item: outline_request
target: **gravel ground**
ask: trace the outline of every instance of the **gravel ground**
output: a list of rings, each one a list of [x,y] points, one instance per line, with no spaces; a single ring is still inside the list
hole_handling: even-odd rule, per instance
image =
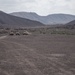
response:
[[[1,36],[0,39],[0,75],[75,75],[75,62],[74,64],[75,60],[75,35],[66,35],[52,34],[54,35],[48,34],[50,35],[46,34],[31,34],[33,35],[15,36],[16,35],[12,36]]]

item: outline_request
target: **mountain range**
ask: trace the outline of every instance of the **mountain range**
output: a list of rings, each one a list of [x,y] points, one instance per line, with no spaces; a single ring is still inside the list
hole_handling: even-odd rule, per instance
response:
[[[62,24],[75,26],[75,18],[74,20],[75,16],[74,15],[60,14],[56,14],[45,16],[40,16],[35,13],[29,13],[25,12],[27,13],[23,12],[19,12],[21,13],[20,16],[18,16],[14,15],[14,13],[8,14],[2,11],[0,11],[0,28],[1,26],[4,27],[35,27],[48,25],[57,24],[55,25],[61,24],[62,26]],[[27,18],[28,16],[30,19]],[[26,19],[25,17],[23,16],[26,16]],[[49,22],[50,23],[47,22],[48,20]],[[19,15],[19,13],[17,14]]]
[[[26,18],[32,20],[38,21],[46,25],[60,24],[65,24],[71,21],[75,20],[75,15],[63,14],[52,14],[45,16],[41,16],[35,13],[31,12],[14,12],[9,14],[23,18]]]
[[[7,27],[33,27],[37,26],[41,26],[45,25],[37,21],[33,21],[25,18],[22,18],[10,15],[2,11],[0,11],[0,26]]]

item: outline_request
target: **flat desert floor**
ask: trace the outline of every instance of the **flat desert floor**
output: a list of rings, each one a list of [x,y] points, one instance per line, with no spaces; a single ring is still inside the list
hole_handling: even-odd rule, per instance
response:
[[[52,34],[47,35],[49,34],[33,34],[31,35],[26,35],[22,36],[24,35],[16,36],[17,35],[12,36],[6,35],[8,36],[1,36],[0,39],[0,75],[75,75],[75,35],[68,35]]]

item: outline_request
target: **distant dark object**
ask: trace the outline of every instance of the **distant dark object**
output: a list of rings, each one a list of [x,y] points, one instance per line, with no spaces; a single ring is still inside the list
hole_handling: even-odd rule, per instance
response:
[[[14,35],[14,32],[10,32],[9,35]]]
[[[18,32],[16,32],[16,35],[20,35],[20,33]]]

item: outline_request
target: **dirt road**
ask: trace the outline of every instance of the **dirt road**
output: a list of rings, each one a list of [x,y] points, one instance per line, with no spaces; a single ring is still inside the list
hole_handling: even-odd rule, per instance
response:
[[[8,36],[2,36],[1,35],[0,40],[6,38]]]
[[[64,52],[62,50],[61,52],[63,52],[62,54],[60,53],[60,55],[61,56],[54,56],[55,53],[57,51],[54,51],[53,50],[54,54],[50,54],[52,53],[52,50],[50,52],[49,49],[50,51],[51,46],[52,46],[56,44],[58,43],[58,46],[60,43],[61,45],[59,49],[61,48],[65,49],[62,47],[67,47],[67,46],[67,42],[68,43],[70,42],[70,44],[69,43],[68,45],[70,45],[72,45],[68,47],[69,51],[71,51],[70,48],[71,47],[75,48],[74,47],[74,43],[75,45],[74,38],[75,36],[67,36],[69,37],[65,36],[56,36],[52,35],[54,36],[38,35],[39,36],[35,35],[29,35],[27,36],[4,36],[0,37],[0,75],[75,75],[75,70],[74,66],[70,66],[75,64],[72,62],[74,62],[73,58],[74,59],[71,55],[75,53],[74,52],[70,54],[71,53],[66,53],[67,50],[65,51]],[[46,51],[46,48],[48,52],[49,50],[48,54]],[[66,42],[66,46],[64,45]],[[56,50],[56,48],[54,48],[54,50]],[[57,50],[58,53],[59,51],[60,50]],[[62,40],[59,40],[61,39],[62,37]],[[59,38],[59,39],[55,39],[58,38]],[[55,46],[56,47],[57,47],[57,45]],[[48,45],[52,45],[50,46]],[[65,46],[62,46],[63,45]],[[43,47],[45,48],[42,48]],[[63,57],[62,55],[63,54]]]

